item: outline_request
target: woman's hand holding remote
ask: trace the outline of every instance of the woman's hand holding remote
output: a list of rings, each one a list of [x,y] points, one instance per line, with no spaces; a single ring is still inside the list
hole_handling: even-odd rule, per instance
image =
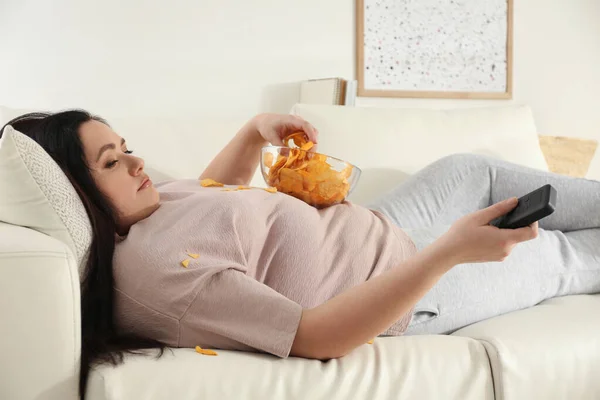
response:
[[[516,244],[536,238],[538,234],[538,222],[525,227],[517,229],[502,229],[489,225],[490,221],[508,213],[517,206],[517,198],[510,198],[483,209],[464,216],[456,221],[447,232],[431,245],[436,247],[448,257],[453,260],[453,264],[499,261],[503,261],[510,253]]]

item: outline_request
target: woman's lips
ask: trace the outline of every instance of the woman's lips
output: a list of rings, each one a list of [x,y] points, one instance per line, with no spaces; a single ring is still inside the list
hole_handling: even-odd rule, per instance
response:
[[[152,185],[152,181],[148,178],[146,178],[142,183],[142,184],[138,190],[139,191],[149,187]]]

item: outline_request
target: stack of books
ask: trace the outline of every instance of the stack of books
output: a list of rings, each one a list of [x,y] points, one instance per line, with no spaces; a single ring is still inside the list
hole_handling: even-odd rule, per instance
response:
[[[300,85],[300,103],[307,104],[318,104],[339,105],[354,106],[356,97],[357,85],[357,81],[354,80],[350,81],[340,78],[325,78],[321,79],[311,79],[306,81],[302,81]]]

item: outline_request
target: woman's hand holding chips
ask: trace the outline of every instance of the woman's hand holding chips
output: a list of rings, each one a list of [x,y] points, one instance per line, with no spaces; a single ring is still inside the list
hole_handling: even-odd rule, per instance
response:
[[[273,114],[259,114],[248,121],[211,162],[198,179],[209,179],[226,184],[243,185],[248,185],[253,177],[260,158],[261,148],[269,142],[278,146],[283,146],[283,138],[297,132],[303,132],[311,142],[316,143],[318,136],[317,130],[309,123],[298,116]]]
[[[318,141],[318,130],[308,122],[298,116],[291,115],[266,113],[258,115],[254,118],[256,131],[268,142],[276,146],[284,146],[283,139],[294,133],[301,131],[305,133],[308,138],[308,140],[316,144]]]

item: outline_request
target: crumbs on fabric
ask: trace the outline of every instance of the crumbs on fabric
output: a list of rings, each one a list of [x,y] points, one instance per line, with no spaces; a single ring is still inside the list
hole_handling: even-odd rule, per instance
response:
[[[238,191],[242,190],[261,189],[266,191],[270,193],[277,193],[277,189],[274,187],[263,188],[253,187],[242,185],[240,185],[235,188],[224,188],[220,191]],[[201,187],[224,187],[224,184],[216,181],[212,179],[207,178],[200,181]]]
[[[200,346],[196,346],[195,349],[196,352],[200,354],[212,356],[216,356],[219,355],[215,352],[211,350],[201,348]]]
[[[195,253],[192,253],[188,251],[186,251],[186,254],[190,257],[194,259],[198,259],[199,258],[199,254]],[[181,265],[187,269],[191,260],[190,259],[186,259],[182,261],[181,260]]]
[[[216,180],[210,179],[204,179],[200,181],[201,186],[204,187],[222,187],[225,185],[222,183],[214,181]]]

